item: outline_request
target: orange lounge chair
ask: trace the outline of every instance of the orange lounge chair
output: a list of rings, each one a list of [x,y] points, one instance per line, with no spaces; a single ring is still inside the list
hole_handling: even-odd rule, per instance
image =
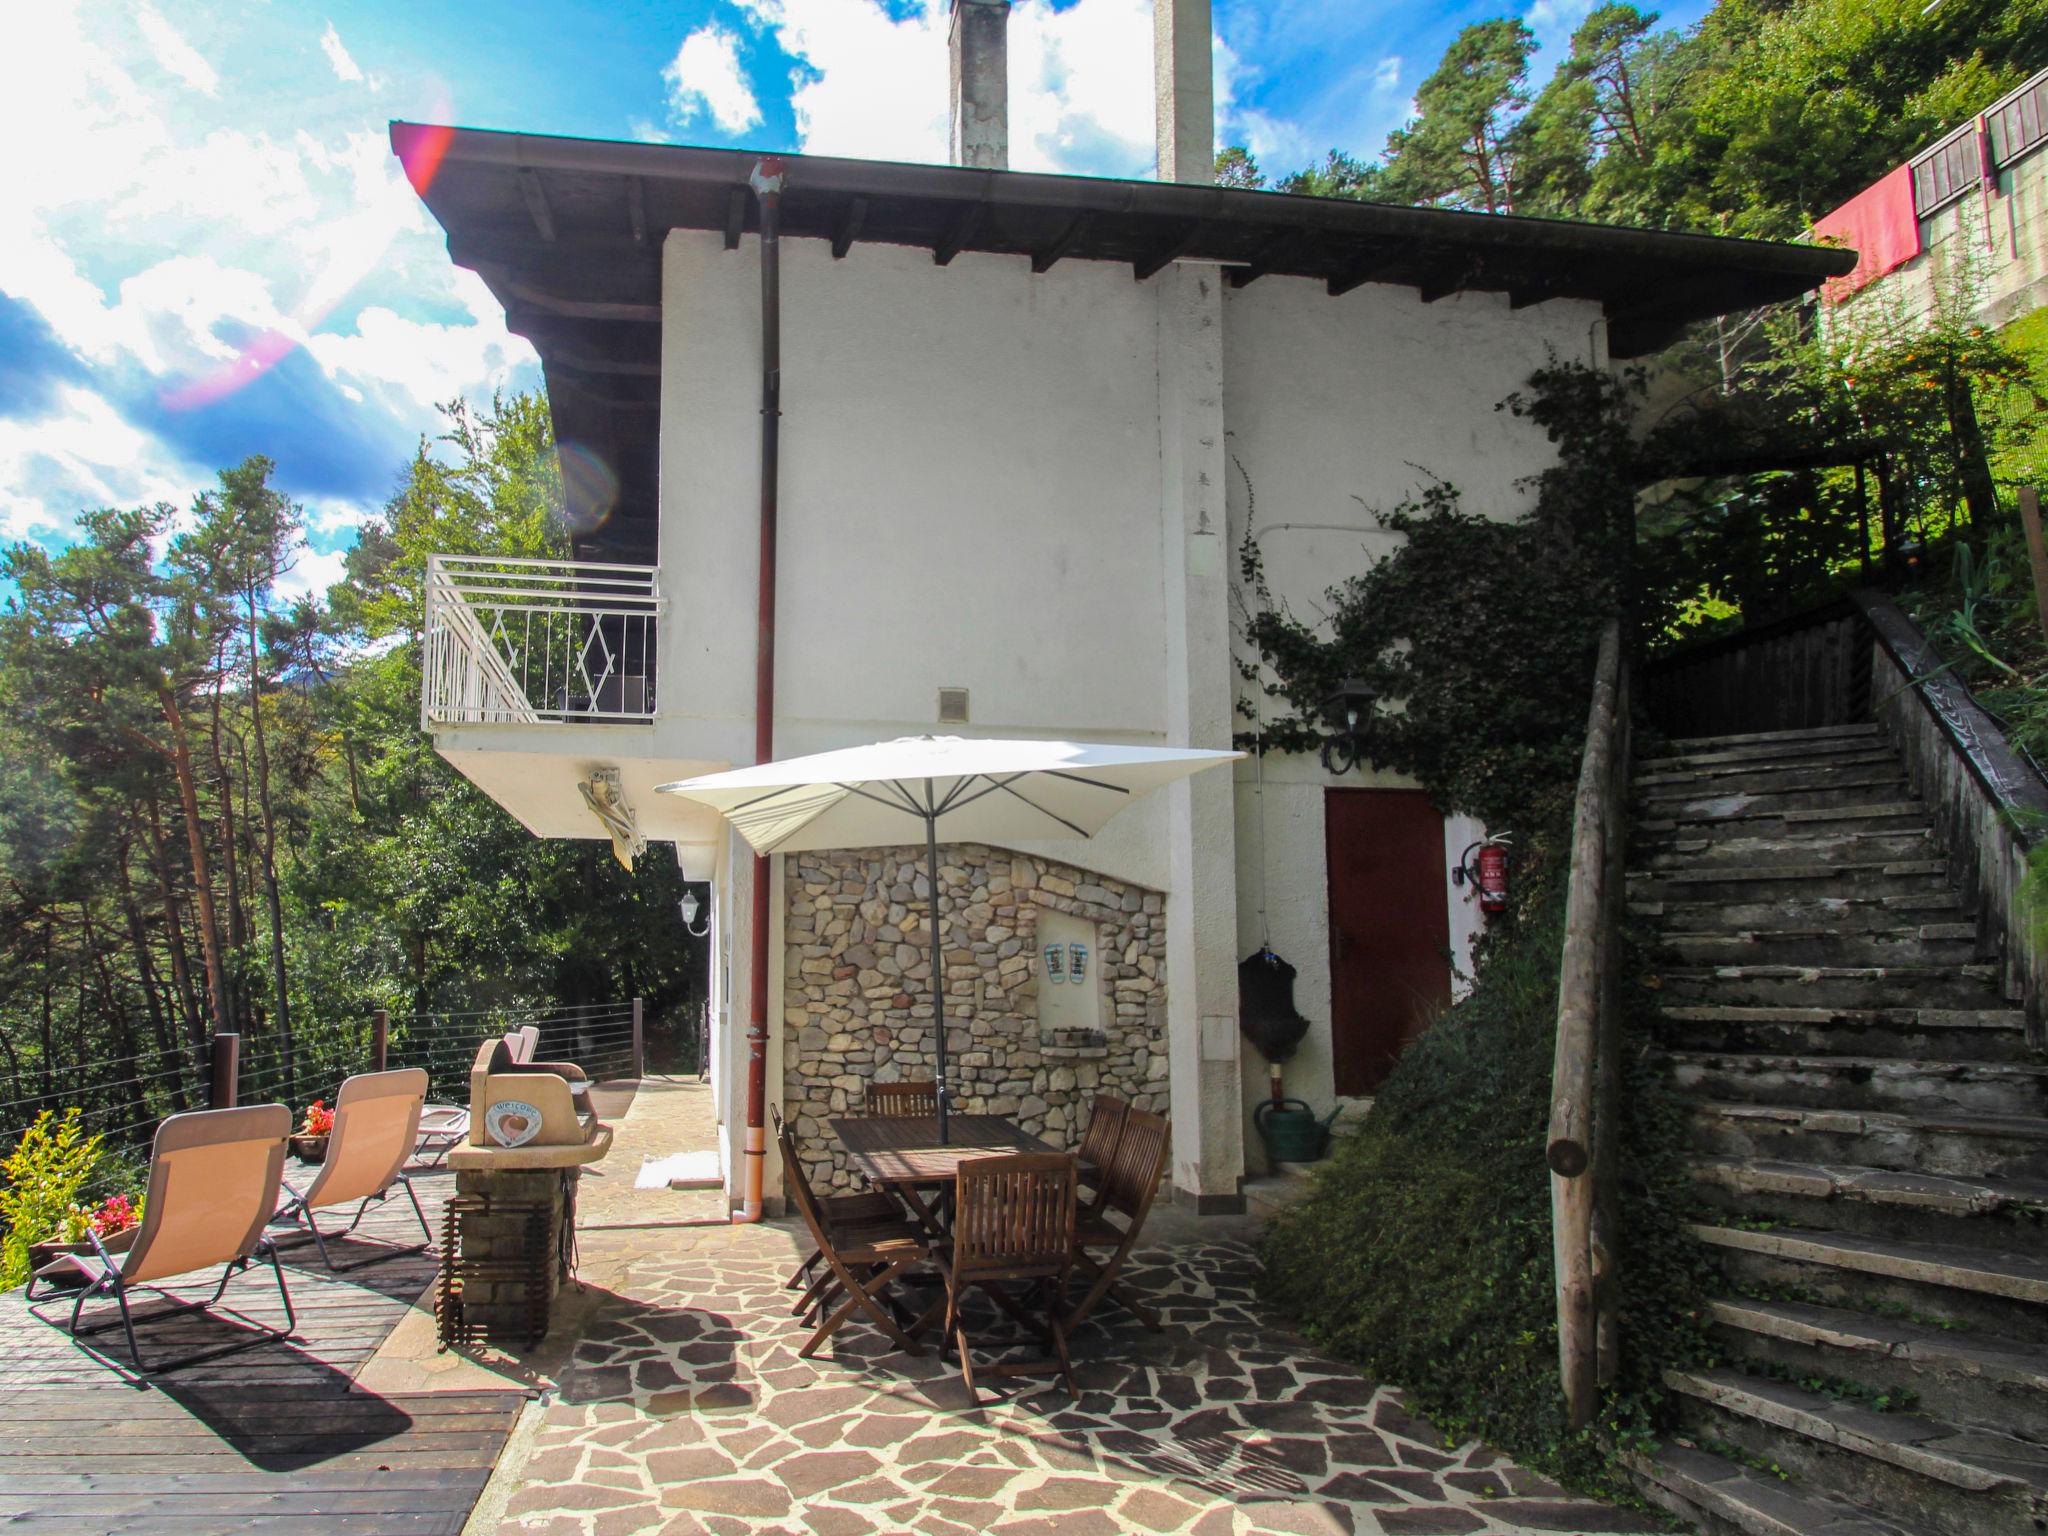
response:
[[[47,1281],[66,1273],[82,1278],[67,1328],[78,1339],[120,1325],[136,1370],[145,1375],[170,1371],[291,1336],[296,1322],[282,1269],[264,1229],[276,1208],[292,1117],[285,1105],[269,1104],[174,1114],[160,1123],[153,1144],[144,1214],[133,1243],[120,1254],[109,1253],[95,1234],[93,1255],[67,1255],[40,1269],[35,1278]],[[260,1259],[271,1266],[286,1314],[283,1329],[260,1328],[249,1338],[150,1365],[142,1359],[135,1327],[216,1307],[230,1280]],[[217,1266],[225,1267],[215,1293],[203,1303],[166,1296],[155,1282]],[[153,1291],[169,1304],[169,1310],[135,1317],[129,1294],[137,1289]],[[118,1307],[117,1316],[81,1326],[86,1302],[110,1297]]]
[[[431,1231],[404,1167],[415,1151],[429,1075],[418,1067],[352,1076],[344,1082],[336,1099],[327,1155],[319,1171],[303,1194],[284,1186],[290,1197],[274,1219],[303,1225],[311,1235],[324,1264],[336,1273],[345,1273],[385,1259],[422,1252],[431,1244]],[[409,1246],[393,1247],[349,1265],[337,1265],[327,1249],[327,1238],[351,1235],[373,1203],[386,1201],[394,1188],[403,1188],[420,1223],[424,1241]],[[357,1202],[357,1212],[347,1228],[331,1234],[321,1232],[315,1214],[318,1210]]]

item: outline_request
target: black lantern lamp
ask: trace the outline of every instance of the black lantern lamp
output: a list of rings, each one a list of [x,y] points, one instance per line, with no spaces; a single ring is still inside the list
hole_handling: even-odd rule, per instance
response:
[[[1326,770],[1335,775],[1340,775],[1362,765],[1366,758],[1366,744],[1371,732],[1378,690],[1362,678],[1350,677],[1322,701],[1319,708],[1330,731],[1321,748],[1321,759]]]

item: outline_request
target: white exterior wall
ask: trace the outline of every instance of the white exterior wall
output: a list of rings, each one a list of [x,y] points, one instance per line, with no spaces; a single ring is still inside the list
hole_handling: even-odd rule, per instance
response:
[[[1306,619],[1322,610],[1324,593],[1398,547],[1400,536],[1379,531],[1372,513],[1390,511],[1435,475],[1459,487],[1467,510],[1504,518],[1526,513],[1532,497],[1521,481],[1555,460],[1542,431],[1494,406],[1554,356],[1607,363],[1598,305],[1563,300],[1512,312],[1504,295],[1463,294],[1424,306],[1413,290],[1370,284],[1334,300],[1311,280],[1267,278],[1228,295],[1225,310],[1225,410],[1230,454],[1229,509],[1233,556],[1249,524],[1256,527],[1272,596]],[[1331,1033],[1330,918],[1325,882],[1324,793],[1328,787],[1410,787],[1405,778],[1365,769],[1333,779],[1315,756],[1272,754],[1264,763],[1262,792],[1253,763],[1237,765],[1238,956],[1251,953],[1261,942],[1260,902],[1272,947],[1298,970],[1294,1002],[1312,1027],[1285,1071],[1285,1090],[1325,1113],[1335,1104]],[[1484,830],[1468,816],[1446,818],[1444,871],[1456,972],[1469,967],[1470,947],[1483,921],[1466,891],[1448,883],[1452,863]],[[1266,1065],[1246,1043],[1242,1079],[1247,1110],[1269,1091]],[[1263,1167],[1262,1149],[1253,1137],[1245,1149],[1253,1171]],[[1255,660],[1239,626],[1236,656]]]
[[[1534,428],[1493,407],[1551,356],[1604,358],[1597,306],[1563,301],[1511,312],[1501,296],[1465,295],[1424,306],[1412,290],[1369,285],[1335,300],[1314,282],[1272,276],[1239,291],[1193,263],[1139,284],[1123,264],[1068,261],[1034,276],[1026,259],[964,254],[940,270],[926,251],[859,243],[839,262],[822,241],[783,242],[783,397],[776,747],[778,757],[933,730],[941,685],[971,690],[971,733],[1221,745],[1236,728],[1230,625],[1249,474],[1274,592],[1301,612],[1393,541],[1371,529],[1366,507],[1390,509],[1432,472],[1461,486],[1469,508],[1512,517],[1528,504],[1519,480],[1549,463],[1552,449]],[[676,230],[664,246],[660,717],[648,727],[465,727],[440,734],[537,833],[578,836],[579,821],[520,807],[574,801],[572,769],[608,759],[633,766],[635,784],[752,761],[758,530],[759,245]],[[1092,842],[1036,842],[1025,849],[1166,892],[1176,946],[1169,999],[1177,1185],[1225,1201],[1252,1146],[1234,1109],[1264,1092],[1264,1065],[1233,1037],[1236,961],[1259,943],[1260,864],[1273,946],[1300,969],[1296,1003],[1316,1026],[1288,1073],[1288,1091],[1327,1108],[1331,1086],[1322,795],[1330,780],[1312,758],[1269,759],[1262,826],[1248,763],[1139,802]],[[715,866],[714,1079],[729,1169],[742,1168],[751,853],[649,793],[634,795],[650,837],[682,836],[691,869]],[[780,964],[771,963],[769,1085],[782,1082]],[[1450,894],[1454,944],[1463,952],[1475,925],[1463,892]],[[1447,824],[1445,871],[1475,829]]]
[[[1098,739],[1160,741],[1166,728],[1158,374],[1153,293],[1121,267],[1072,262],[1033,278],[1026,259],[963,254],[941,271],[924,250],[858,244],[839,262],[822,240],[783,241],[783,401],[777,655],[778,756],[934,729],[939,686],[969,687],[975,734],[1075,734]],[[755,241],[728,253],[717,236],[674,231],[666,244],[662,431],[663,717],[701,741],[724,740],[736,762],[751,759],[758,521],[759,267]]]

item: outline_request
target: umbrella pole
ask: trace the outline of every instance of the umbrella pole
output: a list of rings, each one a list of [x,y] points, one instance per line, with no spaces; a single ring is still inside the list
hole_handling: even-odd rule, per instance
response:
[[[939,1144],[948,1145],[948,1117],[949,1095],[947,1067],[946,1032],[943,997],[944,985],[939,924],[938,866],[935,811],[928,811],[925,817],[927,836],[928,916],[930,934],[930,977],[935,1035],[935,1079]],[[932,784],[926,780],[927,805],[932,804]]]

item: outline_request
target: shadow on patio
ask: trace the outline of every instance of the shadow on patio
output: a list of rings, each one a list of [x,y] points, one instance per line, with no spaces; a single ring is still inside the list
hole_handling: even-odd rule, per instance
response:
[[[1478,1444],[1448,1449],[1386,1390],[1263,1320],[1252,1295],[1257,1263],[1244,1242],[1209,1239],[1146,1250],[1132,1279],[1162,1305],[1165,1331],[1154,1335],[1113,1307],[1099,1312],[1073,1339],[1080,1397],[1035,1383],[969,1404],[956,1371],[931,1349],[918,1358],[891,1351],[880,1337],[849,1326],[834,1354],[805,1362],[795,1352],[808,1333],[789,1317],[792,1294],[782,1288],[796,1240],[785,1227],[694,1233],[671,1254],[642,1258],[618,1286],[627,1296],[592,1318],[530,1445],[505,1505],[504,1536],[693,1536],[785,1531],[855,1536],[870,1532],[1098,1536],[1130,1531],[1245,1533],[1628,1531],[1658,1528],[1655,1520],[1575,1498]]]

